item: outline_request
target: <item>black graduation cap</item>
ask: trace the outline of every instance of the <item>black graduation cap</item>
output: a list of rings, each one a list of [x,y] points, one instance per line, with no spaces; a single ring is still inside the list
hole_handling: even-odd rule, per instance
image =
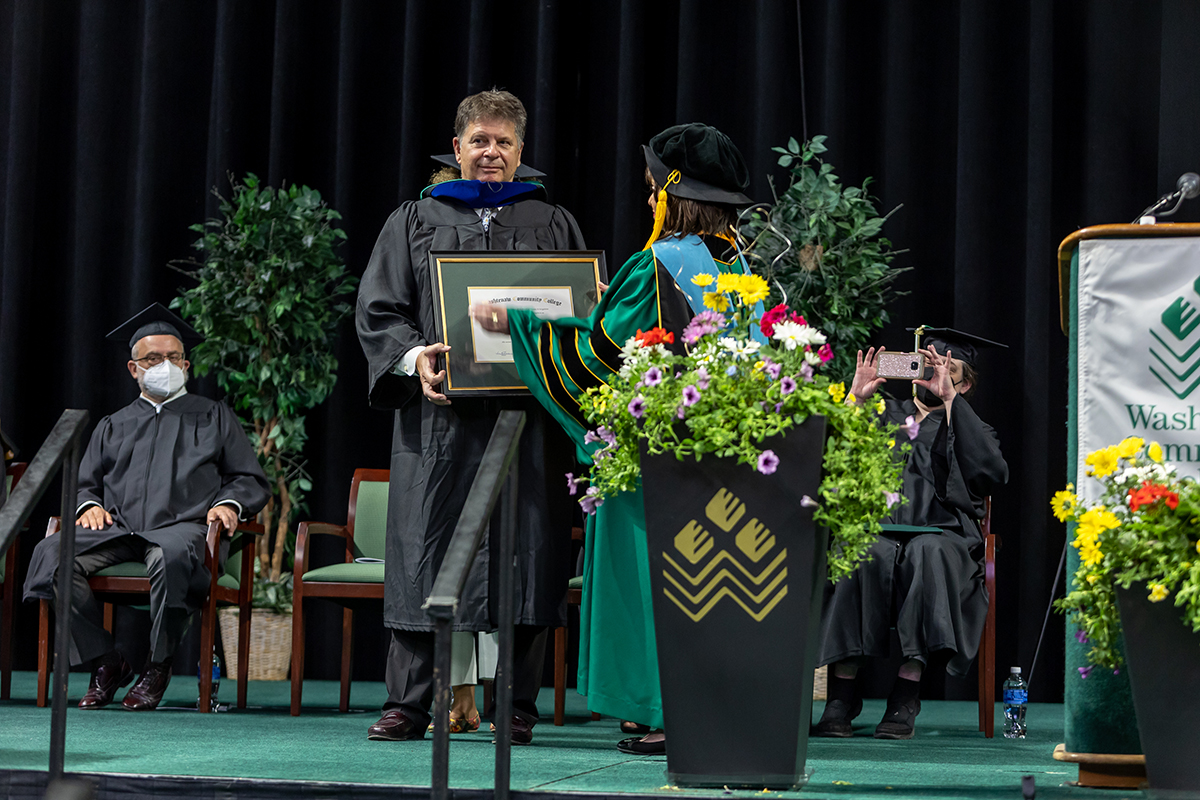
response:
[[[750,182],[749,171],[739,150],[729,137],[713,127],[698,123],[671,126],[653,137],[648,145],[642,145],[645,159],[656,186],[676,196],[703,202],[736,205],[748,205],[753,202],[744,193]],[[669,177],[676,169],[679,173],[679,181],[670,181]]]
[[[544,178],[547,174],[524,163],[518,165],[514,174],[514,179],[525,180]],[[456,169],[460,169],[461,167],[453,153],[452,154],[436,155],[430,157],[437,163]]]
[[[923,345],[932,347],[943,356],[947,349],[953,351],[953,357],[973,366],[976,361],[979,349],[998,347],[1007,349],[1007,345],[975,335],[946,327],[921,326],[924,338]],[[911,332],[916,332],[918,328],[906,328]]]
[[[204,337],[173,312],[161,304],[156,302],[117,327],[105,337],[110,340],[119,341],[127,338],[130,349],[142,338],[152,335],[171,335],[180,340],[188,348],[203,341]]]

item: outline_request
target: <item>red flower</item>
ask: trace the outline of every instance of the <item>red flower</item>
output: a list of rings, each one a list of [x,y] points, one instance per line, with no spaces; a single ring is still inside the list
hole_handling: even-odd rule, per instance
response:
[[[1161,498],[1170,510],[1174,510],[1178,505],[1179,499],[1177,494],[1166,487],[1145,481],[1138,489],[1130,489],[1128,493],[1131,510],[1137,512],[1142,506],[1151,505]]]
[[[793,312],[790,316],[790,320],[800,325],[807,325],[805,318],[797,312]]]
[[[770,338],[773,334],[775,324],[786,319],[788,310],[786,304],[780,304],[765,313],[760,320],[760,328],[765,337]],[[797,315],[793,314],[793,318]]]
[[[640,343],[642,347],[649,347],[658,344],[670,344],[674,343],[674,332],[668,332],[664,329],[660,327],[655,327],[643,333],[642,329],[638,329],[635,339]]]

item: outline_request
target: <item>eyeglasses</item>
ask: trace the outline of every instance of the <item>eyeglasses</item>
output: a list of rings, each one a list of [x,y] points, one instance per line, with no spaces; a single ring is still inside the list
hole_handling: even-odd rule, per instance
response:
[[[180,366],[184,360],[184,353],[173,352],[165,355],[158,353],[152,353],[139,359],[133,359],[134,362],[144,367],[148,366],[153,367],[161,364],[164,360],[168,360],[177,366]]]

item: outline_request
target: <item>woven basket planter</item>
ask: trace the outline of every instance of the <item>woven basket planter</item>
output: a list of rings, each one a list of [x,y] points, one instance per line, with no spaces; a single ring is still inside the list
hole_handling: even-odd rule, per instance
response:
[[[818,701],[824,701],[828,699],[828,682],[827,678],[828,670],[827,666],[816,668],[814,672],[813,691],[813,700]]]
[[[248,670],[248,680],[287,680],[290,663],[292,619],[291,614],[279,614],[263,609],[252,609]],[[238,666],[238,632],[239,608],[223,608],[218,611],[222,643],[225,659],[226,677],[236,678]]]

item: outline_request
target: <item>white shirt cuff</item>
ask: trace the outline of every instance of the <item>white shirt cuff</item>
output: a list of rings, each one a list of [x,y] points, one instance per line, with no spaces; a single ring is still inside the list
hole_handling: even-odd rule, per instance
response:
[[[243,520],[243,507],[238,501],[231,499],[224,499],[213,503],[213,508],[214,508],[220,505],[232,505],[236,507],[238,514],[238,519]]]
[[[426,348],[423,344],[412,348],[404,354],[393,370],[397,374],[408,376],[416,375],[416,364],[418,355]]]
[[[89,500],[79,505],[76,512],[76,518],[77,520],[83,510],[90,506],[103,507],[100,503],[96,501],[91,501]]]

